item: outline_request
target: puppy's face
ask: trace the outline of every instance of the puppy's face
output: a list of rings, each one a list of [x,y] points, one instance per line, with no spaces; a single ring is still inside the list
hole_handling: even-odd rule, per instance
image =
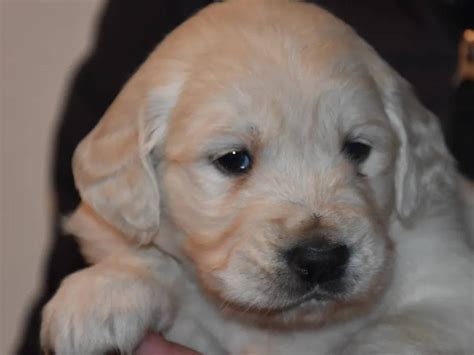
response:
[[[363,302],[379,289],[389,261],[389,245],[386,222],[392,205],[394,147],[395,140],[387,123],[381,100],[369,75],[353,63],[349,66],[344,53],[336,52],[323,58],[319,56],[287,59],[288,53],[266,54],[249,48],[244,57],[233,51],[229,63],[220,53],[219,60],[200,67],[185,86],[170,121],[163,163],[160,167],[164,205],[171,219],[185,234],[184,249],[194,264],[203,287],[224,308],[260,318],[271,318],[273,322],[317,322],[327,317],[327,313],[351,304]]]
[[[387,225],[411,219],[426,197],[437,198],[442,190],[452,186],[451,161],[435,118],[416,100],[409,87],[347,26],[317,7],[299,2],[255,0],[251,3],[236,0],[214,5],[202,11],[171,34],[157,49],[129,82],[99,124],[79,146],[74,156],[74,174],[82,199],[133,241],[148,242],[153,239],[161,248],[186,255],[206,293],[224,309],[260,322],[268,321],[273,325],[317,324],[360,310],[375,301],[389,275],[391,247]],[[173,232],[167,234],[165,226],[172,226]]]

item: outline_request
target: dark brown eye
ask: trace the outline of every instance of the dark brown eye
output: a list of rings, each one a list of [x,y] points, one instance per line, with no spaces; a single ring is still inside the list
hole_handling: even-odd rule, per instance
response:
[[[343,146],[342,152],[352,161],[356,164],[360,164],[366,160],[370,154],[371,150],[371,146],[367,144],[361,142],[351,141],[346,141]]]
[[[230,175],[241,175],[247,173],[251,169],[252,165],[252,160],[250,155],[248,151],[244,149],[240,150],[234,150],[214,160],[213,162],[216,167],[224,173]]]

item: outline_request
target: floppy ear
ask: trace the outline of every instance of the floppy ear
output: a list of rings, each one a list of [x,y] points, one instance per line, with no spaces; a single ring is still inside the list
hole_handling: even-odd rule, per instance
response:
[[[172,84],[154,86],[147,82],[146,73],[140,76],[140,71],[124,88],[96,127],[78,146],[73,157],[73,169],[76,185],[83,201],[91,206],[98,214],[128,237],[136,240],[141,244],[149,242],[158,231],[160,216],[160,195],[154,168],[159,162],[152,161],[151,152],[163,141],[168,117],[177,100],[179,86],[176,82]]]
[[[455,173],[454,162],[447,149],[437,117],[425,108],[418,100],[409,84],[393,72],[395,80],[390,86],[392,88],[384,93],[385,108],[391,124],[399,140],[399,149],[395,169],[395,191],[397,212],[401,219],[406,221],[412,218],[421,206],[444,195],[446,189],[454,189]]]

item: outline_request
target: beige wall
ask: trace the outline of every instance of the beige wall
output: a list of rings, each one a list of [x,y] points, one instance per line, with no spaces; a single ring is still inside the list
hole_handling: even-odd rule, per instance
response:
[[[0,30],[1,42],[0,63],[1,67],[0,88],[1,92],[0,131],[0,202],[0,270],[1,274],[0,291],[0,354],[9,354],[28,306],[36,292],[43,271],[45,254],[50,241],[49,207],[51,200],[49,189],[49,162],[52,137],[64,94],[71,75],[71,69],[75,67],[84,52],[91,37],[95,18],[102,5],[103,0],[0,0]]]

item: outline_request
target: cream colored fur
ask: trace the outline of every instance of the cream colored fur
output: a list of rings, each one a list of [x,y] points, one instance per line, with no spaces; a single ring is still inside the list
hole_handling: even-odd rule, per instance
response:
[[[74,175],[83,203],[68,221],[68,229],[78,237],[83,253],[93,265],[68,277],[43,311],[42,344],[60,354],[101,354],[113,348],[130,354],[148,330],[162,332],[166,338],[208,354],[472,354],[474,350],[474,264],[465,212],[458,196],[460,184],[435,117],[419,103],[407,83],[346,25],[315,5],[281,0],[235,0],[207,7],[175,30],[160,44],[120,93],[97,127],[78,145],[73,162]],[[310,235],[315,238],[322,233],[352,249],[343,293],[321,299],[295,298],[285,285],[291,276],[279,254]],[[227,177],[212,164],[212,158],[244,145],[254,157],[253,169],[244,177]],[[340,152],[347,136],[371,144],[372,152],[364,163],[357,167]]]

